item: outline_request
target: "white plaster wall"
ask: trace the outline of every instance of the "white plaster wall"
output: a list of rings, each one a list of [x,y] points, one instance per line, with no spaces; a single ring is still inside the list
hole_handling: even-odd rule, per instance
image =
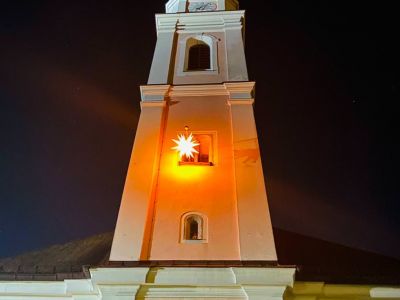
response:
[[[219,11],[214,12],[167,14],[162,14],[156,15],[157,31],[158,38],[149,77],[148,84],[172,84],[176,85],[187,84],[201,84],[218,83],[238,81],[248,81],[248,76],[244,48],[243,33],[244,11]],[[218,40],[217,45],[217,49],[213,49],[217,54],[217,68],[212,70],[189,72],[184,72],[184,65],[186,45],[182,43],[188,36],[203,35],[201,34],[213,36]]]
[[[232,123],[233,145],[235,156],[235,174],[239,224],[239,229],[241,256],[241,260],[259,260],[276,261],[277,259],[271,221],[268,204],[257,134],[252,103],[252,99],[244,100],[234,100],[230,100]]]
[[[149,238],[151,226],[151,221],[153,213],[154,189],[159,160],[158,161],[163,127],[164,110],[163,101],[159,103],[154,103],[149,105],[143,104],[131,157],[124,188],[110,255],[110,260],[121,261],[130,261],[134,260],[147,259]]]
[[[233,27],[235,28],[227,28],[226,30],[225,37],[227,53],[227,69],[228,71],[227,78],[229,82],[242,81],[248,81],[248,77],[246,61],[245,57],[244,44],[241,28]]]
[[[156,45],[153,58],[149,76],[148,84],[166,84],[169,80],[171,64],[172,59],[174,54],[173,50],[174,44],[174,39],[175,33],[172,29],[158,34]]]

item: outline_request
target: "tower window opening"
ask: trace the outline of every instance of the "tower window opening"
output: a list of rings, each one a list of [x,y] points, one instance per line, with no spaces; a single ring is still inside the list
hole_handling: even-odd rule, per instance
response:
[[[199,225],[200,225],[197,220],[196,221],[193,217],[189,217],[187,221],[187,228],[186,237],[184,237],[188,240],[197,240],[202,238],[199,235]]]
[[[212,136],[209,134],[193,134],[193,136],[194,140],[199,144],[193,148],[197,151],[193,153],[193,157],[182,156],[180,163],[181,164],[188,164],[209,165],[213,165],[212,160]]]
[[[206,242],[207,236],[207,226],[206,217],[199,213],[186,213],[182,218],[182,231],[181,242],[194,242],[198,241],[203,243]]]
[[[189,71],[202,70],[207,70],[211,69],[210,47],[206,43],[199,41],[199,43],[194,45],[190,47],[189,52],[188,65],[187,70]]]
[[[179,43],[178,55],[180,76],[184,76],[201,75],[205,74],[210,75],[214,75],[219,74],[218,67],[218,40],[215,36],[204,34],[199,35],[195,35],[187,37],[181,39]]]

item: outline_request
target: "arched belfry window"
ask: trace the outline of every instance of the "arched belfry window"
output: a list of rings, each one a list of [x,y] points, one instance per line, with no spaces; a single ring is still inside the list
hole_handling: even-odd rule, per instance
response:
[[[207,241],[207,221],[206,217],[202,214],[193,212],[189,212],[182,216],[181,225],[182,229],[181,236],[181,242],[198,242],[203,243]]]
[[[196,35],[183,40],[182,39],[182,44],[183,48],[182,55],[180,59],[184,65],[183,66],[183,72],[192,72],[192,74],[197,74],[196,71],[205,72],[213,72],[217,71],[217,40],[215,37],[207,35]]]
[[[202,42],[192,46],[189,49],[188,67],[188,71],[197,70],[207,70],[211,68],[210,47],[206,43]]]

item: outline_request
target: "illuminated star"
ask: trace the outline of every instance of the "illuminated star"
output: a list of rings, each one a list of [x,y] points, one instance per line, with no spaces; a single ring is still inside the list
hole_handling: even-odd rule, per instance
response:
[[[174,147],[171,149],[178,151],[181,160],[184,155],[185,157],[189,159],[194,157],[193,153],[198,153],[198,152],[194,147],[198,146],[199,144],[194,139],[192,134],[186,137],[182,134],[178,134],[178,140],[173,139],[173,141],[178,145]]]

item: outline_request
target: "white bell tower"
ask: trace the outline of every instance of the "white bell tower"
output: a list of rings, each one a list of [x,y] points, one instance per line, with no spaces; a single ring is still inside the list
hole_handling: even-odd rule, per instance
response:
[[[166,4],[167,14],[156,14],[157,42],[149,78],[148,84],[174,84],[172,85],[219,83],[234,81],[247,81],[248,78],[244,50],[243,37],[244,33],[243,29],[244,11],[238,11],[238,2],[233,0],[198,1],[172,0]],[[190,48],[196,45],[203,45],[209,48],[210,59],[208,68],[191,71],[189,61]]]
[[[255,83],[248,80],[244,48],[244,11],[238,10],[238,3],[234,0],[185,1],[181,0],[170,0],[166,6],[167,14],[156,14],[157,42],[147,86],[141,86],[141,113],[127,175],[111,252],[110,261],[277,261],[253,110]],[[193,141],[191,154],[180,155],[175,151],[180,138]]]
[[[188,299],[283,300],[288,287],[293,287],[295,268],[278,266],[270,217],[253,110],[255,83],[248,81],[244,49],[244,11],[239,11],[237,0],[170,0],[166,6],[167,13],[156,15],[157,33],[158,37],[148,84],[141,86],[141,112],[125,183],[109,261],[105,265],[89,268],[90,278],[48,282],[0,282],[0,299],[78,299],[109,300],[146,299]]]

